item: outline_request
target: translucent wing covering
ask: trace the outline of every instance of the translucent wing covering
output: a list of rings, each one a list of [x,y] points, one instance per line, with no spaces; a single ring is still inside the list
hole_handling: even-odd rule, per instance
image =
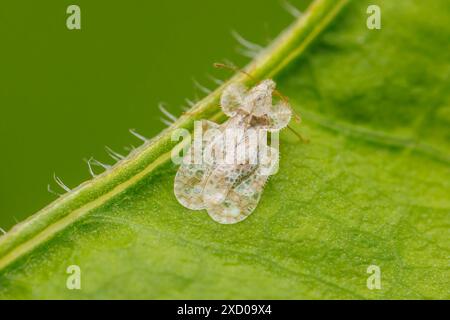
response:
[[[198,210],[205,209],[203,198],[203,190],[207,179],[212,170],[213,165],[208,163],[209,162],[202,161],[198,164],[195,163],[194,151],[193,144],[185,156],[175,177],[174,188],[174,192],[177,199],[183,206],[192,210]],[[218,129],[219,125],[211,121],[203,120],[202,123],[203,132],[211,128]],[[202,138],[202,149],[201,153],[202,155],[209,142],[204,134]]]
[[[211,204],[219,204],[223,202],[226,198],[230,190],[231,190],[238,180],[250,174],[256,169],[257,165],[246,164],[236,165],[222,164],[224,165],[218,165],[211,173],[208,177],[205,185],[203,198],[207,208]]]
[[[236,110],[243,105],[246,92],[246,88],[241,84],[237,83],[233,83],[226,87],[221,96],[221,106],[222,110],[227,116],[232,117],[236,114]]]
[[[246,146],[243,161],[230,164],[222,161],[232,155],[228,150],[229,146],[234,147],[234,142],[230,144],[226,137],[226,130],[234,130],[237,135],[239,129],[249,130],[253,129],[259,132],[277,131],[288,125],[292,114],[289,104],[284,100],[272,105],[272,95],[276,85],[272,80],[268,79],[263,81],[249,91],[241,84],[235,83],[226,87],[221,97],[221,106],[224,113],[231,118],[221,126],[208,121],[203,121],[204,132],[210,129],[220,129],[211,136],[203,134],[201,156],[209,156],[211,161],[195,161],[195,149],[191,147],[176,175],[174,189],[177,200],[185,207],[194,210],[206,209],[211,218],[220,223],[227,224],[236,223],[243,220],[253,212],[258,203],[265,184],[269,176],[275,172],[274,167],[278,168],[278,151],[265,145],[269,151],[264,156],[265,163],[262,159],[260,151],[254,151],[260,148],[259,139],[253,141],[248,134],[235,141],[240,146]],[[239,108],[243,112],[237,112]],[[259,147],[254,150],[253,146]]]
[[[271,108],[267,115],[269,118],[269,125],[266,130],[273,131],[277,131],[282,129],[288,125],[291,119],[292,113],[291,108],[288,103],[284,101],[280,101]]]
[[[258,204],[266,182],[267,182],[269,175],[261,173],[266,171],[261,169],[260,167],[252,167],[249,171],[243,170],[239,178],[235,180],[234,184],[228,191],[223,201],[213,201],[205,202],[208,213],[213,220],[223,224],[231,224],[239,222],[247,218],[255,209]],[[269,153],[271,165],[276,167],[278,164],[278,152],[270,147],[270,153]],[[209,187],[205,187],[205,192],[207,191]]]

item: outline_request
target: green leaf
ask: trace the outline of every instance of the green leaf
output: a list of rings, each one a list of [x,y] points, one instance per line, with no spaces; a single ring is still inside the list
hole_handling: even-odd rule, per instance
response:
[[[212,221],[205,212],[193,212],[180,206],[173,196],[173,178],[177,169],[170,161],[170,151],[174,144],[170,139],[171,128],[143,146],[109,171],[67,194],[0,238],[0,298],[335,298],[448,298],[449,279],[450,143],[450,51],[448,46],[450,9],[446,0],[420,1],[355,1],[317,0],[304,16],[290,27],[247,68],[257,78],[274,77],[280,89],[303,116],[303,124],[292,124],[312,141],[301,145],[289,131],[282,132],[280,170],[267,184],[259,206],[247,220],[235,225],[221,225]],[[175,126],[191,128],[194,120],[204,118],[224,120],[216,107],[222,86],[194,107],[190,114],[179,119]],[[382,30],[369,30],[366,26],[368,4],[377,4],[382,9]],[[81,268],[81,290],[66,289],[67,269],[72,264]],[[379,266],[381,273],[381,289],[369,290],[367,268],[372,265]],[[236,75],[231,80],[253,84],[242,75]]]

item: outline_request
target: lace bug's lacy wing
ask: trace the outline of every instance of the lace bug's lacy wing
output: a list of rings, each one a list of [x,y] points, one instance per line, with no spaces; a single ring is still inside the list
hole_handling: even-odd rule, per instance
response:
[[[256,170],[253,170],[246,176],[241,177],[228,192],[224,200],[220,203],[205,202],[207,211],[211,218],[217,222],[224,224],[233,224],[241,221],[245,219],[254,211],[258,204],[265,185],[269,177],[269,174],[262,174],[258,167]],[[269,147],[271,150],[270,154],[272,165],[277,167],[279,159],[277,151]]]
[[[292,113],[291,108],[287,102],[283,101],[279,101],[278,103],[269,108],[267,115],[269,119],[269,124],[265,130],[272,131],[278,131],[286,127],[289,123],[291,119]]]
[[[232,117],[236,114],[236,110],[242,107],[246,93],[246,88],[241,84],[237,83],[233,83],[225,88],[221,96],[221,106],[222,110],[227,116]]]
[[[203,190],[207,179],[212,170],[212,165],[202,160],[199,164],[195,164],[193,143],[184,157],[175,177],[174,188],[174,192],[175,196],[179,202],[181,204],[185,207],[192,210],[198,210],[205,209],[203,198]],[[204,134],[208,129],[218,129],[219,125],[213,122],[205,120],[202,120],[202,125]],[[202,155],[208,144],[208,142],[203,134],[202,141]]]
[[[222,164],[224,165],[219,165],[213,169],[211,173],[208,177],[204,188],[204,192],[203,199],[207,208],[210,204],[219,204],[223,202],[226,198],[229,192],[233,187],[237,181],[250,174],[256,169],[257,165],[245,164],[238,165],[232,164]]]

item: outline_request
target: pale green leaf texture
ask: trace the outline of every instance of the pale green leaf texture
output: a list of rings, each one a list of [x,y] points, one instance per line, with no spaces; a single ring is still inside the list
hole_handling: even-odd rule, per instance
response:
[[[0,298],[286,298],[345,298],[385,298],[392,299],[449,298],[450,156],[450,24],[450,7],[447,0],[418,1],[402,0],[369,1],[382,9],[382,30],[367,30],[366,23],[368,1],[351,1],[311,46],[276,76],[280,89],[303,116],[303,124],[293,126],[311,139],[310,144],[300,144],[288,130],[282,133],[280,170],[267,184],[259,206],[247,220],[235,225],[220,225],[211,220],[205,212],[196,212],[185,209],[173,197],[173,180],[177,167],[168,160],[104,203],[75,219],[46,241],[14,259],[0,271]],[[82,269],[82,290],[66,289],[66,268],[74,263]],[[370,264],[381,267],[382,290],[369,290],[366,285]]]

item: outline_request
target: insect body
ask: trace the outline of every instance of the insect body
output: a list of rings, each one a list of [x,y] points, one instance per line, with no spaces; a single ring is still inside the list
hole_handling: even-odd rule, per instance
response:
[[[201,147],[202,161],[196,161],[195,155],[196,140],[184,157],[175,178],[174,191],[177,200],[185,207],[194,210],[206,209],[211,218],[220,223],[227,224],[236,223],[243,220],[253,212],[259,201],[265,184],[269,176],[278,164],[278,150],[267,145],[266,132],[277,132],[288,125],[291,118],[291,109],[287,101],[283,98],[273,106],[272,99],[276,84],[271,80],[265,80],[249,90],[239,84],[230,84],[224,91],[221,97],[221,107],[224,113],[231,118],[221,125],[206,120],[202,120],[202,130],[206,133],[201,136]],[[239,158],[234,161],[228,161],[232,151]],[[227,139],[230,133],[234,134],[234,140]],[[210,155],[210,161],[205,161],[205,154]]]

